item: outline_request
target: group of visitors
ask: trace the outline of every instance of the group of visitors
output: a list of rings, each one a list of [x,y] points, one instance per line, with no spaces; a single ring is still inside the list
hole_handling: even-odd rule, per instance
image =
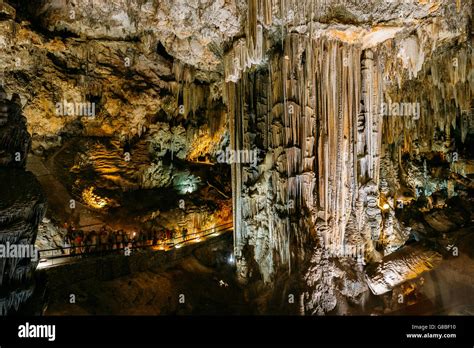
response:
[[[170,244],[187,240],[188,232],[186,228],[183,228],[180,234],[178,230],[167,229],[132,232],[122,230],[114,230],[104,225],[99,231],[92,230],[87,232],[75,228],[73,224],[64,224],[67,231],[64,240],[64,250],[66,254],[78,254],[89,253],[99,251],[120,250],[126,247],[138,248],[148,246],[152,246]]]

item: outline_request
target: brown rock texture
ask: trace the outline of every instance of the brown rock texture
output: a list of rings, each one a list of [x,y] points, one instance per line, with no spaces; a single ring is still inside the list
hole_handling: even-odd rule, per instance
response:
[[[0,102],[0,152],[0,161],[23,167],[25,162],[13,163],[13,152],[28,153],[29,140],[25,129],[6,124],[7,114],[22,120],[16,111],[22,104],[34,152],[41,155],[60,145],[66,137],[103,137],[111,146],[110,157],[102,144],[92,146],[92,157],[78,155],[74,168],[79,173],[91,163],[99,170],[101,187],[151,188],[172,186],[178,174],[190,178],[186,172],[176,173],[163,163],[168,154],[179,160],[217,162],[217,152],[223,148],[252,155],[257,161],[235,161],[231,164],[235,254],[238,275],[244,282],[257,281],[272,287],[280,275],[298,277],[302,284],[301,312],[306,314],[347,313],[346,299],[361,304],[368,290],[365,264],[379,265],[382,260],[402,254],[407,241],[415,235],[452,231],[444,214],[429,210],[443,208],[451,198],[469,198],[473,171],[471,145],[474,130],[473,103],[472,1],[410,0],[284,0],[97,0],[92,3],[72,0],[12,1],[0,5],[0,79],[8,92],[21,94],[12,107]],[[420,221],[408,226],[400,218],[400,210],[415,203],[424,204],[420,209],[427,231],[418,228]],[[58,108],[85,103],[95,106],[92,115],[58,112]],[[139,155],[126,165],[121,158],[126,144],[133,144]],[[19,132],[14,138],[2,135],[2,127],[14,127],[4,133]],[[139,174],[133,170],[140,161]],[[321,276],[319,267],[330,276]]]

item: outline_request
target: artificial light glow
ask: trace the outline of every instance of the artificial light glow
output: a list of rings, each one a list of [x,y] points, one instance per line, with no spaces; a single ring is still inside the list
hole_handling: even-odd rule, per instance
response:
[[[181,191],[184,194],[188,193],[192,193],[194,190],[192,186],[184,186]]]
[[[231,254],[228,259],[229,264],[234,264],[235,260],[233,254]]]
[[[198,188],[201,181],[199,177],[189,174],[189,172],[185,172],[176,176],[173,181],[173,184],[176,190],[181,194],[186,194],[195,192]]]
[[[194,162],[200,162],[199,157],[207,154],[212,153],[214,146],[220,142],[225,133],[226,129],[225,127],[221,127],[219,130],[212,135],[207,132],[201,135],[195,139],[190,147],[191,151],[187,156],[187,160]],[[209,162],[206,160],[207,164]]]
[[[97,209],[101,209],[105,207],[109,204],[109,200],[106,198],[101,197],[94,193],[95,187],[94,188],[93,186],[86,189],[82,192],[82,197],[85,203],[90,206]]]

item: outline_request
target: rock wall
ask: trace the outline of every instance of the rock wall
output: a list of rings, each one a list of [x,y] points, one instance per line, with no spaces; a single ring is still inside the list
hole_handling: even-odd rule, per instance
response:
[[[97,2],[92,7],[87,3],[68,1],[45,1],[33,3],[19,0],[1,3],[3,14],[0,18],[0,81],[5,88],[21,95],[24,113],[28,120],[28,128],[33,138],[32,149],[40,155],[44,150],[61,145],[62,138],[73,135],[113,137],[123,142],[148,136],[153,140],[162,129],[159,122],[169,123],[173,128],[184,128],[188,140],[192,142],[204,134],[210,138],[224,127],[220,92],[219,49],[215,52],[208,47],[220,47],[228,37],[239,31],[239,18],[235,8],[223,4],[174,2],[141,1]],[[191,11],[195,6],[204,11]]]
[[[14,95],[9,101],[4,90],[0,86],[0,194],[0,245],[2,252],[0,259],[0,316],[18,310],[22,304],[33,294],[34,288],[33,273],[39,261],[38,256],[32,249],[35,242],[38,226],[44,215],[46,208],[45,200],[39,183],[33,174],[24,170],[28,151],[31,143],[30,136],[26,130],[26,123],[18,103],[18,96]],[[20,248],[28,249],[30,253],[20,254]]]

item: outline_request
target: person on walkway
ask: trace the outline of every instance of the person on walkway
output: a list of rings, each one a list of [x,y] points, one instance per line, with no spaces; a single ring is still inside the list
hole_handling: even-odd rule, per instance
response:
[[[117,249],[116,240],[116,236],[114,231],[110,231],[112,232],[109,235],[109,245],[111,250],[115,250]]]
[[[95,252],[97,250],[98,238],[97,234],[95,230],[92,230],[92,232],[90,234],[91,243],[90,252]]]
[[[65,235],[64,242],[64,253],[65,255],[69,255],[71,251],[71,239],[69,234],[68,233]]]
[[[182,238],[183,242],[186,241],[187,233],[187,228],[183,227],[182,229],[182,233],[180,234],[182,234]]]
[[[118,249],[122,249],[123,247],[123,230],[119,230],[117,235],[117,239]]]
[[[76,234],[75,242],[76,250],[77,254],[82,254],[83,250],[82,251],[83,243],[83,238],[81,234],[82,231],[77,231]]]
[[[71,236],[75,229],[72,223],[66,223],[65,226],[66,224],[67,233]]]
[[[174,244],[177,244],[178,242],[178,238],[179,240],[180,234],[178,228],[174,228],[176,229],[173,229],[173,236]]]
[[[83,251],[85,254],[89,254],[91,250],[91,237],[90,233],[86,233],[84,236],[83,242],[84,246]]]
[[[101,251],[104,251],[108,250],[108,238],[107,231],[103,229],[102,230],[100,235]]]
[[[107,233],[105,225],[102,225],[102,226],[99,231],[98,235],[100,247],[100,251],[103,251],[107,249],[108,239]]]
[[[123,236],[123,242],[125,247],[127,246],[130,240],[129,233],[128,231],[124,231]]]
[[[71,255],[75,255],[76,253],[76,242],[75,237],[76,237],[74,232],[71,233],[70,243],[71,241],[71,246],[70,253]]]

